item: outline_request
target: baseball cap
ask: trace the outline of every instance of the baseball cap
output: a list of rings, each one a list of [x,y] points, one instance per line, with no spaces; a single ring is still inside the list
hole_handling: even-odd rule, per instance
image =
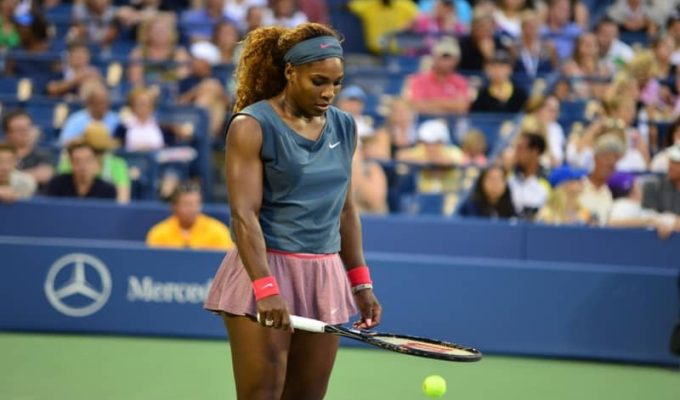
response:
[[[447,123],[444,119],[430,119],[420,124],[417,131],[419,140],[425,143],[448,143],[450,140],[450,135]]]
[[[568,166],[564,166],[555,169],[550,173],[549,177],[549,181],[552,187],[556,187],[566,182],[575,180],[579,180],[587,174],[584,170],[576,169],[572,168]]]
[[[20,26],[26,26],[24,27],[30,26],[33,22],[34,18],[33,17],[30,13],[23,13],[19,14],[15,14],[13,19],[16,24]]]
[[[460,48],[458,43],[456,39],[451,37],[445,37],[440,40],[433,46],[432,51],[432,55],[440,57],[443,56],[448,56],[456,58],[460,58]]]
[[[93,121],[87,125],[80,140],[90,146],[96,151],[106,151],[116,149],[119,145],[117,141],[110,136],[109,130],[104,123],[97,121]]]
[[[360,87],[356,85],[351,85],[342,89],[338,96],[338,100],[349,99],[355,99],[360,101],[365,102],[367,96],[364,90]]]
[[[674,162],[680,162],[680,144],[676,144],[668,148],[667,152],[669,161]]]
[[[607,184],[612,194],[616,198],[623,197],[628,195],[632,189],[635,183],[635,175],[631,173],[621,172],[614,172],[608,180]]]
[[[207,41],[201,41],[195,43],[191,45],[190,52],[192,57],[202,60],[206,62],[212,66],[219,64],[221,58],[219,50],[215,45]]]

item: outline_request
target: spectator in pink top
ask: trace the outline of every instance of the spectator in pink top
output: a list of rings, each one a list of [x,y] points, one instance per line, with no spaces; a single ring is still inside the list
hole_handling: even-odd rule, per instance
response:
[[[446,34],[461,35],[466,33],[466,27],[463,23],[459,21],[453,0],[438,0],[430,13],[421,13],[417,18],[412,29],[416,33],[430,35],[437,35]]]
[[[430,71],[417,73],[408,78],[406,84],[406,97],[412,105],[419,113],[428,114],[446,114],[450,113],[461,114],[467,113],[470,107],[471,97],[469,85],[465,77],[454,72],[460,58],[460,49],[455,39],[448,37],[441,39],[432,49],[432,66]]]

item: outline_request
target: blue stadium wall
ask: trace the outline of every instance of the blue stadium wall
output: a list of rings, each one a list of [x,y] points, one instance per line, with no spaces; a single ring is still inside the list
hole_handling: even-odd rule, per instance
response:
[[[488,353],[585,358],[660,364],[678,363],[668,350],[669,333],[678,316],[678,273],[680,269],[680,237],[660,242],[652,231],[566,228],[492,222],[396,217],[364,218],[365,242],[379,297],[385,308],[383,330],[431,336],[476,346]],[[221,320],[200,307],[211,278],[224,255],[218,252],[146,249],[141,240],[148,226],[166,215],[165,207],[151,204],[121,207],[105,203],[37,201],[0,207],[0,319],[0,330],[72,332],[217,338],[225,338]],[[86,290],[71,292],[63,290],[79,278]],[[226,220],[226,210],[220,207],[207,209],[211,214]]]

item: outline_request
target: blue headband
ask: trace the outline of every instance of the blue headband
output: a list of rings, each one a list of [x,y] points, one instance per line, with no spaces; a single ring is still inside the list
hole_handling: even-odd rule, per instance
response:
[[[343,60],[343,50],[337,38],[330,36],[322,36],[306,40],[298,43],[288,50],[284,56],[284,62],[289,63],[295,66],[321,60],[333,57],[337,57]]]

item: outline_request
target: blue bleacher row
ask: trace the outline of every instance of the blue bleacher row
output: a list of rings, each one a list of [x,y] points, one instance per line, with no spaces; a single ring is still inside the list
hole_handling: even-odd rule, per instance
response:
[[[198,107],[174,105],[162,105],[157,111],[157,117],[160,124],[174,125],[188,123],[192,125],[194,134],[192,140],[189,144],[197,151],[196,157],[188,166],[181,163],[163,163],[158,160],[157,152],[139,153],[133,153],[122,151],[118,152],[128,163],[131,169],[138,171],[133,178],[132,194],[134,199],[155,199],[158,192],[159,179],[167,168],[172,168],[174,173],[178,173],[180,178],[185,178],[190,175],[198,177],[203,182],[204,194],[207,200],[211,198],[210,188],[212,181],[211,144],[209,130],[209,118],[206,111]],[[40,142],[40,147],[51,150],[57,154],[60,149],[56,142],[61,127],[55,125],[58,115],[66,110],[69,114],[81,108],[83,104],[48,98],[32,98],[27,101],[18,99],[14,96],[2,94],[0,98],[0,106],[3,113],[11,109],[21,108],[27,111],[42,134]],[[112,109],[119,109],[123,104],[113,104]]]

